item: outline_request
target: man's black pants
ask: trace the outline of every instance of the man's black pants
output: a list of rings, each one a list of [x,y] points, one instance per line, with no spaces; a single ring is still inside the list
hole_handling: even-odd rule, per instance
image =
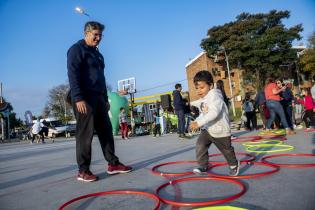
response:
[[[97,95],[91,94],[85,97],[85,101],[87,104],[87,114],[82,114],[78,112],[75,106],[75,103],[73,103],[73,107],[75,116],[77,122],[76,129],[76,155],[78,167],[80,172],[84,172],[88,171],[91,163],[91,147],[94,131],[95,130],[98,136],[102,151],[105,158],[108,163],[112,165],[117,165],[119,162],[118,158],[115,154],[114,137],[113,139],[112,126],[108,115],[108,111],[106,107],[106,103],[102,95]]]
[[[175,112],[178,118],[178,133],[181,134],[185,134],[185,115],[184,110],[175,110]]]

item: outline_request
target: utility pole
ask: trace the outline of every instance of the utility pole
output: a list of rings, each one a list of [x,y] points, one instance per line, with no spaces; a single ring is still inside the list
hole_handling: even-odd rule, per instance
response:
[[[2,117],[0,115],[1,130],[1,135],[2,133],[1,137],[1,140],[4,140],[4,121]],[[2,81],[0,84],[0,102],[1,106],[3,103],[3,99],[2,94],[3,96],[2,91]]]
[[[228,73],[229,85],[230,90],[231,100],[233,115],[235,118],[236,114],[234,102],[234,99],[232,87],[230,72],[229,62],[228,60],[228,56],[226,52],[226,50],[223,46],[220,48],[224,51],[226,64],[227,66]]]

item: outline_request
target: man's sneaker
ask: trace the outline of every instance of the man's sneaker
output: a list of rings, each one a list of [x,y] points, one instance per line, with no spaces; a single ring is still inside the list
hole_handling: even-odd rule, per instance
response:
[[[236,166],[230,166],[230,173],[229,171],[230,176],[237,176],[239,174],[240,162],[238,159],[237,164]]]
[[[85,172],[81,172],[79,171],[77,176],[77,180],[87,182],[92,182],[97,180],[99,178],[93,174],[93,173],[89,171]]]
[[[193,168],[193,173],[198,174],[196,175],[207,174],[208,168],[206,167],[199,167],[194,169]]]
[[[107,173],[110,174],[126,173],[130,172],[132,169],[132,167],[123,165],[124,164],[120,163],[117,165],[110,165],[109,163]]]

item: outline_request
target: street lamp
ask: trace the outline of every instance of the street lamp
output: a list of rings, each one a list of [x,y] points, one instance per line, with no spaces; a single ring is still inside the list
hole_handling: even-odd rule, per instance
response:
[[[219,47],[219,49],[224,51],[226,64],[227,66],[228,74],[229,84],[231,99],[233,115],[235,117],[236,115],[234,101],[232,86],[231,82],[230,71],[229,63],[227,54],[225,49],[224,46],[220,46],[222,47]]]
[[[87,16],[90,17],[90,15],[85,12],[82,8],[78,7],[77,8],[76,6],[75,11],[79,13]]]

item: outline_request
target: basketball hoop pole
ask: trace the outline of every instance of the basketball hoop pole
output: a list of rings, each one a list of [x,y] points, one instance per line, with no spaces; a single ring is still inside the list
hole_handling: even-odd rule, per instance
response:
[[[130,115],[131,119],[131,133],[134,134],[135,123],[134,120],[133,111],[134,97],[134,93],[131,92],[130,95],[131,107],[131,111]]]

